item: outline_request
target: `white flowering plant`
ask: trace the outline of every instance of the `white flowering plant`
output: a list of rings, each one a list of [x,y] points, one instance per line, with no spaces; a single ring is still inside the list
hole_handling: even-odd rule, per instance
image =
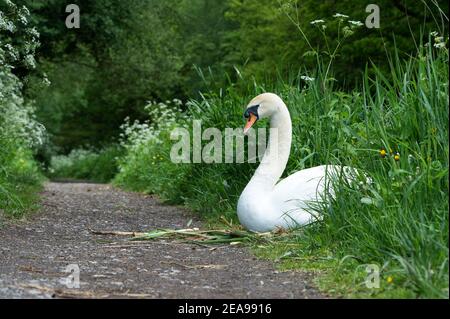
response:
[[[433,47],[439,50],[448,50],[448,49],[447,45],[449,41],[449,37],[443,37],[445,36],[438,34],[440,33],[436,31],[432,31],[429,35],[430,37],[430,41],[425,44],[425,46],[429,46],[431,42]]]
[[[30,14],[27,8],[23,6],[18,6],[10,0],[0,0],[0,208],[15,214],[25,208],[21,196],[32,185],[37,185],[41,179],[36,163],[33,158],[33,154],[44,142],[46,138],[45,128],[35,119],[33,103],[23,97],[23,78],[19,78],[14,72],[18,69],[32,71],[35,67],[34,53],[39,44],[38,39],[39,35],[35,29],[29,26],[29,18]]]
[[[162,143],[161,134],[169,132],[173,127],[178,126],[186,127],[189,119],[187,115],[183,111],[183,104],[181,100],[177,99],[174,99],[163,102],[149,101],[144,108],[148,115],[149,119],[143,122],[135,121],[132,124],[128,118],[125,119],[125,123],[121,126],[122,132],[120,135],[120,144],[126,148],[135,148],[140,146],[149,142]]]
[[[9,0],[1,0],[0,5],[0,64],[4,68],[13,68],[19,66],[29,69],[33,69],[36,67],[35,54],[36,50],[39,46],[39,34],[35,27],[29,26],[30,13],[26,6],[19,6]]]
[[[317,58],[317,64],[320,65],[324,64],[324,86],[328,82],[334,80],[330,75],[331,68],[333,63],[339,54],[341,48],[346,39],[350,37],[356,32],[358,28],[362,27],[364,23],[357,20],[351,20],[350,16],[342,13],[334,13],[331,17],[312,20],[309,24],[312,27],[316,28],[323,38],[324,48],[314,47],[310,40],[303,29],[299,16],[295,13],[297,9],[293,11],[291,10],[291,6],[281,6],[281,9],[298,30],[309,48],[310,49],[303,54],[304,57],[311,56]],[[310,83],[316,79],[308,75],[302,75],[301,78],[305,83]],[[336,36],[332,35],[329,30],[336,32]],[[333,30],[335,26],[337,30]],[[331,41],[331,39],[335,39],[335,41]]]
[[[126,155],[119,159],[119,172],[114,179],[114,183],[123,187],[150,193],[157,193],[164,199],[178,197],[177,192],[179,186],[184,180],[183,176],[190,167],[182,165],[173,165],[170,159],[170,150],[172,146],[172,142],[170,138],[170,133],[173,128],[178,128],[183,127],[188,129],[192,120],[190,114],[183,110],[189,107],[183,104],[181,100],[177,99],[162,102],[150,101],[144,108],[148,115],[148,120],[143,122],[135,121],[131,123],[128,118],[122,126],[122,132],[120,135],[120,144],[126,151]]]
[[[45,128],[35,120],[33,107],[30,102],[26,102],[22,95],[22,89],[23,85],[21,81],[13,72],[16,67],[23,67],[30,69],[35,69],[35,61],[34,57],[35,51],[39,45],[39,35],[35,28],[28,26],[30,11],[24,6],[20,7],[9,0],[2,0],[0,3],[0,123],[2,124],[0,128],[0,134],[14,140],[18,143],[30,148],[35,148],[43,144],[45,137]]]

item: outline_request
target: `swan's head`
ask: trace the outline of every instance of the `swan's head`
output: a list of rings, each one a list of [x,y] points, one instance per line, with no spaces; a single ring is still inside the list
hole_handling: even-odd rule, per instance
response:
[[[244,128],[244,133],[245,135],[257,120],[265,118],[269,118],[281,109],[279,108],[285,106],[280,97],[273,93],[263,93],[253,98],[247,106],[243,116],[248,120]]]

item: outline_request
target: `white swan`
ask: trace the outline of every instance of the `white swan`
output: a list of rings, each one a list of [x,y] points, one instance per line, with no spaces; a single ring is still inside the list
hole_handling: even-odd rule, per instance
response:
[[[324,165],[301,170],[280,181],[279,180],[286,166],[290,152],[292,136],[292,126],[289,112],[285,104],[280,97],[272,93],[264,93],[254,98],[248,105],[244,114],[247,120],[244,130],[245,135],[256,121],[263,118],[270,118],[270,127],[276,129],[277,134],[270,134],[268,145],[260,164],[238,200],[237,211],[239,220],[243,226],[249,230],[257,232],[264,232],[279,228],[287,229],[310,223],[320,217],[307,210],[308,203],[319,201],[329,180],[325,178],[331,172],[338,172],[343,171],[347,178],[349,173],[348,168],[332,165]]]

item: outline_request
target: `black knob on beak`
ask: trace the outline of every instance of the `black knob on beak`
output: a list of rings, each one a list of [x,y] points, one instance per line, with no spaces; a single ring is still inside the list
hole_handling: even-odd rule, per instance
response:
[[[245,118],[249,118],[250,116],[250,114],[254,114],[257,118],[258,120],[259,118],[258,111],[259,105],[255,105],[250,107],[245,110],[244,115]]]

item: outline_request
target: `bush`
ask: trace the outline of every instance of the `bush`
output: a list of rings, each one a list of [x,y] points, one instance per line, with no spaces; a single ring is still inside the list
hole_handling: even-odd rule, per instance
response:
[[[130,190],[152,193],[157,193],[163,198],[173,203],[182,203],[185,197],[182,190],[186,175],[190,168],[182,165],[174,167],[170,160],[170,151],[171,145],[170,132],[175,126],[187,127],[188,123],[187,119],[181,110],[182,104],[180,100],[175,99],[172,101],[166,101],[165,103],[149,102],[145,108],[149,115],[149,120],[143,123],[136,122],[132,123],[126,122],[122,127],[123,132],[121,135],[122,140],[121,144],[126,150],[126,155],[120,160],[119,167],[119,174],[114,178],[114,183]]]
[[[48,170],[48,177],[55,179],[71,179],[86,180],[103,183],[108,182],[117,174],[118,170],[117,162],[123,152],[120,146],[116,145],[112,145],[98,151],[91,149],[77,149],[73,150],[67,155],[57,155],[52,157],[50,163],[50,167]]]
[[[32,156],[45,139],[45,129],[34,118],[34,106],[25,100],[22,93],[23,85],[23,80],[12,72],[17,69],[33,70],[34,66],[34,52],[38,44],[37,39],[38,35],[35,29],[28,27],[29,12],[26,7],[19,7],[10,1],[0,3],[0,211],[4,210],[8,215],[19,216],[35,204],[35,194],[42,180],[42,176]]]

